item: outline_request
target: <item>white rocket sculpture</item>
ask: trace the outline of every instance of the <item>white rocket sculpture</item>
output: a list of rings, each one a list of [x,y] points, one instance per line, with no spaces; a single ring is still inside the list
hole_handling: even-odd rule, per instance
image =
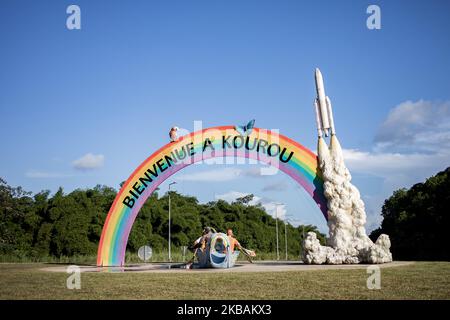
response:
[[[331,103],[329,98],[325,94],[322,74],[318,68],[316,68],[315,73],[315,81],[316,85],[317,97],[314,102],[316,114],[316,119],[318,134],[320,138],[324,134],[327,138],[331,132],[331,135],[335,135],[335,132],[333,116]]]

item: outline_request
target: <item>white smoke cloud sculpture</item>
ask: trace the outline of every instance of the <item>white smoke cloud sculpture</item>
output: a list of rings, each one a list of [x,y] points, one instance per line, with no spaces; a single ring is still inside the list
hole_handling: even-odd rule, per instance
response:
[[[314,232],[308,232],[303,242],[303,248],[302,257],[304,262],[308,264],[346,264],[369,263],[374,264],[392,262],[392,256],[390,249],[391,244],[388,236],[382,233],[374,244],[367,234],[365,229],[366,217],[365,207],[358,190],[351,182],[351,175],[344,162],[342,150],[337,137],[332,134],[329,148],[323,138],[319,136],[318,145],[318,153],[319,165],[323,175],[324,185],[324,194],[327,200],[329,236],[327,240],[327,246],[321,246]]]

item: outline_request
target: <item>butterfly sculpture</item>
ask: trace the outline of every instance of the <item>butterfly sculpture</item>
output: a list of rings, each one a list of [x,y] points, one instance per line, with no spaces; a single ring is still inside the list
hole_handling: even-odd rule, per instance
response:
[[[235,126],[235,130],[241,135],[243,136],[247,136],[251,134],[254,127],[255,122],[254,118],[253,120],[249,121],[247,125],[241,126]]]

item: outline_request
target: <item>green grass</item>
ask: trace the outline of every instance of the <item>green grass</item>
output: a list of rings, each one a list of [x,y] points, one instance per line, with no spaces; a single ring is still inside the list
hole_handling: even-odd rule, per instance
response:
[[[450,262],[418,262],[411,265],[381,269],[381,290],[369,290],[366,286],[367,274],[365,269],[318,270],[264,273],[188,273],[138,273],[134,272],[122,273],[81,273],[81,290],[70,290],[66,288],[67,274],[38,270],[49,265],[42,264],[0,264],[0,299],[208,299],[374,299],[450,299]]]

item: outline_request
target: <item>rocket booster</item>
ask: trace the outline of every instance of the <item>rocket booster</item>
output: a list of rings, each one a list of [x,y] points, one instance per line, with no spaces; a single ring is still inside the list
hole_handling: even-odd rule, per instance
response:
[[[334,123],[331,103],[329,98],[325,95],[325,91],[324,87],[322,74],[318,68],[316,68],[315,73],[315,80],[317,96],[314,103],[315,107],[316,115],[316,120],[319,138],[323,133],[327,137],[330,133],[333,135],[335,134]]]

